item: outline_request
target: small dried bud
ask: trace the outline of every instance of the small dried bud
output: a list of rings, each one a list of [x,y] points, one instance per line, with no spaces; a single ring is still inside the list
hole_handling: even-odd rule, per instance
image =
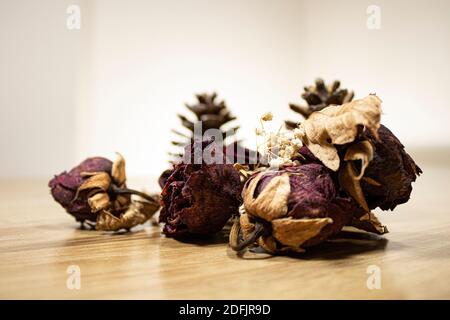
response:
[[[273,114],[270,112],[268,112],[264,114],[261,118],[262,121],[272,121],[273,119]]]
[[[96,230],[113,231],[121,229],[129,229],[134,226],[145,222],[158,210],[159,205],[156,199],[144,193],[126,188],[125,159],[118,153],[118,157],[114,163],[107,159],[98,157],[85,160],[78,166],[68,172],[64,172],[51,180],[49,184],[53,198],[65,208],[67,212],[75,217],[77,221],[82,222],[86,221],[96,222]],[[131,194],[136,194],[147,201],[131,201]]]

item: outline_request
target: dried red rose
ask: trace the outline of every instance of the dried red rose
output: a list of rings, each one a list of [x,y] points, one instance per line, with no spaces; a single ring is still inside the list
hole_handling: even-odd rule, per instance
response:
[[[159,208],[158,200],[144,193],[126,188],[125,160],[120,154],[114,163],[107,159],[98,157],[86,159],[81,164],[69,171],[56,176],[49,182],[53,198],[65,208],[68,213],[74,216],[77,221],[81,222],[83,227],[84,221],[95,222],[96,230],[113,231],[121,229],[129,229],[148,220]],[[131,200],[131,193],[140,196],[144,200]]]
[[[242,194],[244,201],[245,214],[241,214],[239,224],[245,238],[253,237],[256,242],[267,251],[272,253],[280,251],[289,250],[300,252],[305,248],[318,244],[336,234],[356,216],[360,216],[364,213],[352,198],[339,196],[329,169],[320,164],[305,164],[305,165],[286,167],[280,170],[261,172],[254,175],[246,182]],[[235,232],[231,233],[230,242],[235,250],[243,249],[243,245],[238,243]],[[244,242],[244,246],[252,243]]]
[[[189,235],[209,235],[220,231],[232,215],[238,213],[241,185],[239,173],[231,164],[208,164],[204,162],[200,164],[190,164],[182,163],[175,165],[173,172],[166,181],[161,194],[162,208],[159,219],[164,225],[163,232],[168,236],[175,237]],[[210,148],[219,158],[224,157],[220,147],[215,146],[213,141],[209,140],[197,144],[201,149]],[[191,151],[194,151],[196,144],[194,143]]]
[[[405,203],[409,200],[412,189],[411,185],[422,172],[411,157],[406,152],[403,145],[393,133],[382,124],[378,131],[378,140],[369,132],[367,135],[374,148],[374,153],[373,158],[366,169],[363,177],[361,181],[361,186],[369,208],[372,209],[379,207],[383,210],[393,210],[397,205]]]

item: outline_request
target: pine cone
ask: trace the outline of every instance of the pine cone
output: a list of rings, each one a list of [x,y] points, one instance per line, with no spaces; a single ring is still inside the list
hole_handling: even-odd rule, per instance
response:
[[[208,137],[204,137],[205,132],[210,129],[218,129],[222,131],[223,138],[233,136],[240,127],[234,127],[226,131],[221,130],[222,126],[236,119],[231,113],[227,107],[224,101],[216,101],[217,95],[216,93],[209,94],[205,93],[196,95],[198,102],[193,105],[186,104],[186,106],[191,112],[195,114],[196,118],[194,121],[189,120],[185,115],[178,114],[183,126],[191,132],[190,136],[175,130],[171,130],[176,134],[184,139],[184,141],[172,141],[172,145],[183,147],[189,144],[194,138],[201,140]],[[201,131],[195,132],[195,127],[197,124],[201,123]],[[177,158],[183,155],[180,153],[169,153]]]
[[[353,91],[349,91],[346,89],[340,89],[340,81],[336,80],[330,85],[326,86],[322,79],[319,78],[315,80],[315,85],[303,88],[305,92],[300,96],[307,102],[307,106],[301,106],[294,104],[290,104],[289,106],[291,110],[302,115],[306,120],[314,111],[319,111],[328,106],[333,104],[340,105],[349,102],[353,99],[354,95]],[[285,121],[286,127],[289,129],[293,129],[298,126],[298,122],[290,121]]]

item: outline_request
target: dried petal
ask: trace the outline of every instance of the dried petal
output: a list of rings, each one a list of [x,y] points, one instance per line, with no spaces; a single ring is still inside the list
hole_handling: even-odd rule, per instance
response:
[[[104,210],[108,208],[110,204],[110,199],[107,193],[103,192],[100,192],[95,194],[88,198],[88,202],[91,208],[92,212],[98,212],[102,210]]]
[[[149,220],[155,213],[159,208],[159,206],[156,202],[154,203],[143,201],[133,201],[125,212],[118,217],[115,216],[108,211],[104,210],[97,216],[96,230],[107,231],[117,231],[121,229],[125,229],[128,230],[137,225],[142,224]]]
[[[406,152],[402,144],[389,129],[382,125],[378,131],[378,138],[370,133],[366,136],[370,140],[374,147],[374,157],[365,171],[364,177],[361,181],[361,186],[370,209],[379,207],[383,210],[392,210],[399,204],[405,203],[409,200],[412,189],[412,184],[422,172],[411,157]]]
[[[284,218],[280,219],[272,220],[272,236],[284,245],[294,249],[300,248],[305,242],[317,236],[326,225],[333,223],[332,218],[303,219]]]
[[[364,174],[366,169],[373,157],[373,148],[370,142],[365,140],[351,145],[348,148],[344,157],[345,162],[339,171],[339,178],[340,186],[352,196],[361,206],[366,212],[370,212],[363,192],[360,183],[360,181]],[[360,161],[360,172],[358,172],[353,161]]]
[[[339,182],[342,188],[355,199],[358,203],[366,212],[370,212],[363,192],[360,183],[359,179],[357,179],[358,175],[354,166],[352,162],[346,162],[343,166],[339,171]]]
[[[382,225],[378,218],[371,212],[366,213],[366,214],[359,218],[355,218],[351,221],[350,225],[357,228],[365,231],[374,233],[382,235],[383,234],[388,233],[388,230],[386,226]]]
[[[111,185],[111,177],[109,173],[103,172],[94,173],[84,182],[81,185],[78,189],[79,192],[86,190],[98,189],[104,192],[107,192]]]
[[[125,164],[126,166],[125,160],[121,154],[117,152],[117,159],[114,161],[111,175],[114,180],[114,181],[118,186],[122,186],[125,184],[126,180],[126,175]]]
[[[340,160],[335,145],[341,145],[350,143],[354,141],[361,127],[364,127],[376,137],[378,129],[380,125],[381,105],[381,100],[375,95],[369,95],[368,97],[338,106],[332,105],[312,114],[307,120],[300,124],[299,133],[303,142],[318,159],[326,166],[334,171],[339,168]]]
[[[247,212],[252,215],[260,217],[268,221],[278,218],[286,216],[288,209],[288,197],[290,193],[290,187],[289,176],[286,174],[273,177],[260,194],[255,199],[255,191],[258,184],[265,173],[259,173],[243,192],[244,205]]]
[[[352,145],[348,148],[344,157],[344,161],[361,161],[361,169],[359,173],[355,178],[358,180],[360,180],[364,174],[365,171],[370,162],[373,158],[373,148],[370,142],[365,140]]]

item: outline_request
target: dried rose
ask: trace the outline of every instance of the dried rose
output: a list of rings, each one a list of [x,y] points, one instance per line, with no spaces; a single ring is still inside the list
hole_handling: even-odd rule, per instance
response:
[[[254,175],[246,182],[242,194],[244,205],[245,213],[241,215],[238,223],[233,227],[233,231],[230,235],[230,243],[233,249],[238,250],[255,242],[267,251],[271,253],[287,250],[301,252],[307,247],[319,244],[340,231],[344,226],[349,224],[355,216],[360,216],[364,213],[352,198],[339,196],[329,170],[321,164],[307,164],[305,165],[286,167],[280,170],[261,172]],[[237,228],[243,231],[244,242],[239,245]]]
[[[49,183],[49,187],[51,188],[51,193],[54,199],[72,215],[77,219],[75,220],[82,222],[86,220],[96,222],[96,215],[91,209],[87,200],[87,192],[78,193],[78,197],[76,197],[78,188],[87,180],[87,176],[82,176],[81,173],[85,173],[104,172],[111,175],[112,166],[112,162],[106,158],[98,157],[94,157],[92,158],[88,158],[68,172],[65,171],[60,174],[55,176]]]
[[[422,172],[411,157],[406,152],[403,145],[389,129],[382,125],[378,131],[378,138],[369,132],[367,135],[374,148],[373,159],[367,167],[361,182],[361,186],[369,207],[371,209],[379,207],[383,210],[392,210],[399,204],[405,203],[409,200],[412,189],[411,185]]]
[[[119,154],[114,163],[104,158],[89,158],[68,172],[64,172],[52,179],[49,184],[53,198],[80,222],[88,221],[96,222],[96,230],[113,231],[121,229],[128,229],[147,220],[156,212],[159,207],[158,200],[144,193],[126,188],[125,159]],[[131,194],[137,195],[147,201],[131,200]]]
[[[208,164],[203,162],[199,164],[189,164],[183,163],[177,164],[164,186],[161,195],[162,208],[159,219],[164,225],[163,231],[166,235],[174,237],[189,235],[209,235],[220,231],[233,214],[237,214],[240,203],[239,198],[241,187],[239,172],[230,164],[218,164],[214,163]],[[201,151],[208,147],[217,156],[223,160],[224,155],[221,148],[215,145],[211,140],[196,143],[201,146]],[[191,152],[196,148],[193,143]]]
[[[369,95],[368,97],[338,106],[330,106],[318,112],[312,113],[294,132],[296,136],[302,140],[310,152],[326,166],[334,171],[338,171],[340,187],[353,197],[368,214],[371,209],[378,207],[384,210],[394,209],[396,205],[407,202],[412,189],[411,184],[421,172],[410,156],[405,152],[402,144],[388,129],[380,124],[381,106],[381,100],[375,95]],[[301,154],[305,160],[315,162],[307,153]]]

